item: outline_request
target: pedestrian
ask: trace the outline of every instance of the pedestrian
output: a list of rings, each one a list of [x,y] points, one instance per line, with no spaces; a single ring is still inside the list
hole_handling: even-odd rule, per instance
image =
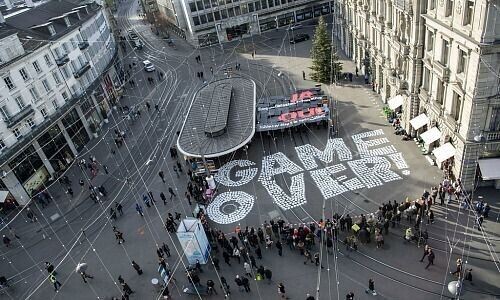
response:
[[[53,285],[56,292],[58,292],[58,288],[62,286],[63,285],[59,282],[54,274],[50,273],[48,278],[49,280]]]
[[[37,222],[37,218],[36,216],[29,207],[27,209],[26,207],[27,215],[27,216],[30,220],[30,222]]]
[[[94,277],[86,273],[85,271],[81,270],[80,269],[79,273],[81,276],[85,284],[86,282],[87,284],[87,280],[86,279],[88,278],[93,279]]]
[[[204,78],[204,74],[202,70],[200,73],[200,77],[203,78]]]
[[[365,292],[370,294],[374,296],[378,295],[377,294],[374,288],[374,283],[373,279],[369,279],[368,285],[368,289]]]
[[[272,279],[272,271],[270,269],[266,268],[265,269],[264,274],[266,279],[267,279],[269,284],[271,283]]]
[[[303,80],[306,80],[306,76],[305,71],[302,71]]]
[[[107,166],[105,165],[103,165],[103,169],[105,172],[105,174],[109,174],[109,171]]]
[[[129,287],[130,286],[126,283],[124,281],[121,285],[124,293],[128,296],[129,295],[135,292]]]
[[[157,255],[159,258],[163,258],[163,251],[161,247],[159,247],[158,249],[157,247],[156,253],[157,251]]]
[[[45,262],[45,268],[49,274],[57,275],[57,272],[55,271],[55,267],[50,263],[49,262]]]
[[[227,265],[231,266],[230,261],[230,257],[228,253],[227,254],[226,250],[223,251],[223,256],[224,260]]]
[[[82,188],[84,186],[84,182],[83,179],[80,179],[79,183]]]
[[[306,294],[306,300],[315,300],[315,298],[309,294]]]
[[[7,248],[8,246],[9,248],[11,241],[11,239],[9,238],[4,234],[3,237],[3,242]]]
[[[259,245],[255,251],[256,254],[258,259],[262,259],[262,252],[260,247]]]
[[[221,287],[223,290],[225,294],[226,299],[227,297],[230,293],[230,288],[225,277],[221,276],[220,279],[221,283]]]
[[[116,221],[117,217],[115,209],[112,207],[110,207],[110,219],[114,221]]]
[[[115,205],[116,209],[120,215],[121,217],[123,214],[123,208],[121,204],[122,203],[119,203],[115,201]]]
[[[203,271],[200,263],[198,259],[197,259],[195,264],[195,268],[201,273],[203,273]]]
[[[283,284],[284,283],[279,283],[278,288],[278,296],[279,294],[280,298],[282,298],[289,299],[286,296],[285,288]]]
[[[169,247],[163,242],[162,247],[163,252],[166,254],[167,258],[171,256]]]
[[[236,275],[235,280],[234,280],[240,291],[241,291],[241,287],[243,286],[242,280],[239,275]]]
[[[197,72],[197,77],[200,78],[201,78],[200,72]]]
[[[172,188],[170,187],[169,186],[168,191],[170,194],[170,199],[171,201],[172,197],[177,197]]]
[[[149,208],[151,207],[150,202],[150,200],[148,196],[144,195],[143,196],[143,200],[147,207]]]
[[[161,179],[163,183],[165,183],[164,174],[164,172],[160,170],[158,174]]]
[[[464,280],[465,280],[469,281],[472,285],[472,269],[468,269],[465,271]]]
[[[125,241],[123,237],[123,233],[117,230],[115,232],[115,237],[118,242],[118,244],[121,244],[125,242]]]
[[[428,263],[425,268],[425,269],[429,269],[427,268],[431,265],[434,265],[434,260],[435,256],[434,253],[430,247],[429,250],[427,257],[428,259]]]
[[[154,196],[152,192],[153,191],[148,191],[148,195],[151,200],[153,204],[153,206],[156,202],[155,198],[154,200]]]
[[[209,279],[206,283],[207,287],[207,294],[210,295],[214,294],[215,292],[216,296],[218,294],[216,290],[215,289],[215,284],[213,280]]]
[[[238,248],[236,246],[233,251],[233,257],[237,259],[239,264],[241,263],[241,254]]]
[[[314,260],[315,266],[319,266],[320,264],[320,253],[318,252],[317,251],[314,255]],[[321,264],[321,268],[323,269],[324,268]]]
[[[346,300],[354,300],[354,294],[352,291],[350,292],[346,295]]]
[[[213,67],[210,67],[210,71],[213,76]]]
[[[450,272],[451,275],[458,276],[460,279],[462,275],[462,268],[463,264],[461,259],[459,259],[461,258],[457,259],[456,264],[456,270],[454,272]]]
[[[155,107],[156,112],[160,112],[159,108],[159,104],[157,103],[154,105]]]
[[[429,254],[430,247],[429,245],[425,245],[424,248],[423,256],[422,257],[420,261],[421,262],[423,262],[424,258]]]
[[[358,74],[359,70],[357,66],[356,67],[355,69],[356,77],[358,77]],[[351,291],[351,293],[352,293],[352,292]]]
[[[212,260],[212,264],[213,264],[215,269],[218,271],[220,271],[219,260],[217,257],[213,257]]]
[[[66,192],[68,194],[69,194],[72,198],[74,194],[72,188],[70,187],[69,186]]]
[[[132,261],[132,265],[134,269],[135,269],[138,274],[138,275],[142,275],[143,273],[143,272],[139,265],[134,261]]]
[[[278,240],[276,243],[276,247],[278,250],[279,257],[280,256],[282,256],[282,243]]]
[[[252,269],[250,265],[251,264],[249,264],[246,262],[244,262],[244,269],[247,276],[252,277]]]
[[[244,276],[243,277],[241,281],[242,281],[242,284],[244,288],[247,293],[251,291],[250,289],[249,282],[248,278]]]
[[[144,216],[143,211],[143,209],[141,205],[137,203],[136,202],[136,206],[135,208],[138,214],[142,217]]]
[[[164,204],[165,206],[167,203],[167,199],[164,193],[162,192],[160,192],[160,197]]]
[[[146,100],[145,104],[148,111],[150,111],[151,106],[148,100],[147,102]]]
[[[249,260],[250,258],[251,265],[253,268],[257,268],[255,257],[253,255],[249,255]]]

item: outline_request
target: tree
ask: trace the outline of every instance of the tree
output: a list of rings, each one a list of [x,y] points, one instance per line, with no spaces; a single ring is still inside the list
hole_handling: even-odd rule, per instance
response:
[[[342,70],[342,64],[338,61],[338,57],[332,48],[332,44],[328,34],[326,23],[323,17],[320,17],[318,24],[315,30],[311,52],[312,66],[310,69],[312,70],[311,77],[315,81],[328,84],[333,81],[334,75]]]

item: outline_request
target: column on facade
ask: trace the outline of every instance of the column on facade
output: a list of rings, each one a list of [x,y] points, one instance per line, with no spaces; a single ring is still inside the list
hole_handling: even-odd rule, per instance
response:
[[[60,119],[57,123],[66,141],[74,156],[77,157],[78,153],[78,152],[73,142],[70,137]]]
[[[80,119],[81,120],[86,132],[89,137],[92,137],[93,135],[92,130],[91,132],[89,124],[88,122],[80,106],[81,105],[77,105],[76,104],[75,109]]]
[[[26,191],[21,183],[15,175],[9,166],[5,165],[1,167],[0,171],[3,175],[2,176],[2,180],[5,185],[14,198],[15,198],[19,205],[24,205],[29,204],[30,198]]]
[[[51,176],[55,173],[55,171],[51,164],[49,160],[43,151],[37,140],[33,140],[33,142],[32,144],[36,152],[39,156],[42,161],[43,164]]]
[[[386,0],[386,25],[391,28],[392,28],[392,1],[388,0],[387,2]]]

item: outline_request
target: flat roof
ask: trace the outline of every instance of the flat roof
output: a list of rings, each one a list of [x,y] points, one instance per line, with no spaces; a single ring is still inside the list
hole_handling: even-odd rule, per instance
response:
[[[233,152],[247,144],[252,138],[255,132],[256,86],[255,82],[250,79],[238,77],[234,77],[213,81],[199,89],[194,96],[190,106],[189,111],[185,119],[177,141],[177,148],[184,155],[191,157],[198,157],[205,156],[206,158],[217,157]],[[214,136],[205,132],[206,120],[210,118],[209,114],[212,102],[216,103],[222,101],[229,101],[229,108],[227,114],[226,131],[218,136]],[[232,86],[232,97],[224,97],[228,86]]]

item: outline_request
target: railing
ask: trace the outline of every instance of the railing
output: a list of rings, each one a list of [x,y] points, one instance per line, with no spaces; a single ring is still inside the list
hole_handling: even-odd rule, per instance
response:
[[[15,126],[21,121],[27,117],[32,114],[34,114],[34,110],[31,105],[28,105],[15,115],[5,120],[6,124],[7,124],[7,128],[11,128]]]
[[[68,61],[69,63],[69,58],[67,54],[64,54],[64,55],[58,58],[56,58],[56,63],[58,66],[62,66],[65,65]]]
[[[487,141],[493,141],[500,140],[500,131],[492,131],[490,132],[485,132],[485,136]]]
[[[79,78],[80,77],[87,71],[92,67],[90,66],[89,62],[85,63],[78,71],[74,72],[74,74],[73,74],[75,78]]]

